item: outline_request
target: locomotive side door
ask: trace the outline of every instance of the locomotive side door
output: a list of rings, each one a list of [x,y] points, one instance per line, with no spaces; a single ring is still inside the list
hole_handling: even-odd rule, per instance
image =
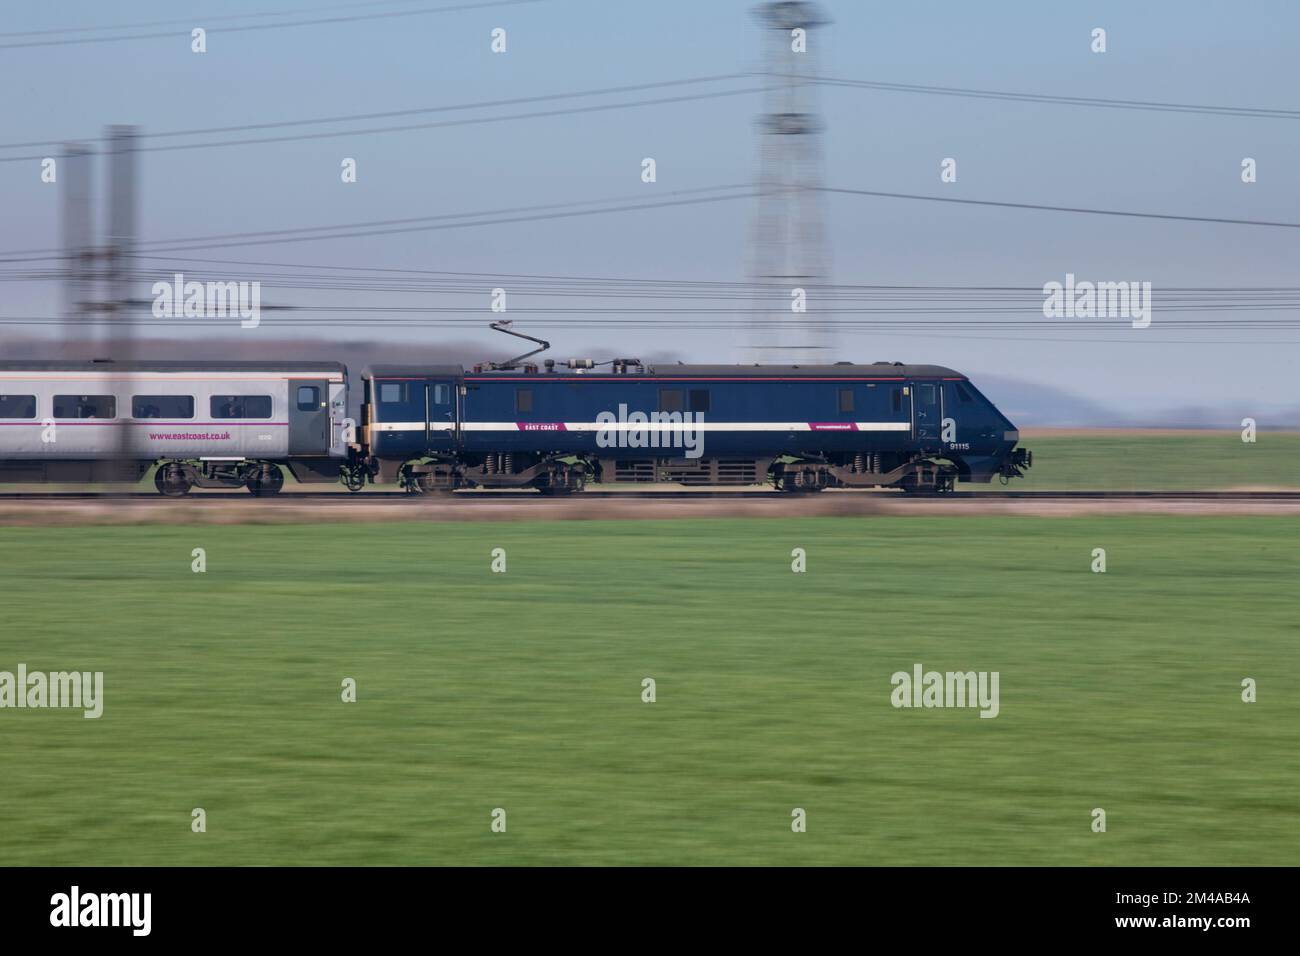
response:
[[[324,379],[290,379],[289,384],[288,421],[289,425],[289,454],[296,456],[323,456],[328,454],[330,446],[329,423],[329,383]]]
[[[450,452],[455,450],[459,425],[457,411],[457,384],[453,379],[431,380],[424,385],[424,401],[426,432],[426,446],[430,452]]]
[[[941,434],[942,420],[941,388],[937,382],[920,382],[911,384],[913,400],[913,419],[914,439],[919,442],[939,442]]]

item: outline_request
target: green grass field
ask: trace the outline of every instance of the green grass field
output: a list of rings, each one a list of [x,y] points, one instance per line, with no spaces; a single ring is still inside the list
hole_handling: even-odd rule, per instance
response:
[[[0,860],[7,864],[1300,864],[1300,627],[1296,613],[1300,526],[1294,519],[1207,517],[973,517],[28,529],[0,528],[0,670],[104,670],[105,707],[99,721],[68,710],[0,710]],[[919,662],[928,669],[999,671],[1001,715],[990,721],[973,710],[894,710],[889,675]],[[490,573],[491,549],[507,549],[508,573]],[[1089,572],[1094,547],[1108,550],[1107,574]],[[791,573],[791,549],[807,549],[808,573]],[[1240,701],[1242,678],[1258,680],[1258,703]],[[340,702],[343,678],[357,679],[359,702]],[[491,811],[506,808],[508,832],[490,833]],[[208,832],[190,832],[193,807],[207,810]],[[791,833],[793,807],[807,810],[808,832]],[[207,573],[190,571],[194,547],[207,549]],[[1090,831],[1094,807],[1106,809],[1108,833]],[[657,702],[641,702],[642,678],[657,680]]]
[[[1024,438],[1021,444],[1034,452],[1034,464],[1023,479],[1012,480],[1010,489],[1051,490],[1075,489],[1109,491],[1161,490],[1213,490],[1256,487],[1300,488],[1300,432],[1260,432],[1254,444],[1242,443],[1239,431],[1144,434],[1092,430],[1074,434]],[[989,487],[999,491],[1002,486],[995,480]],[[966,485],[961,488],[977,489],[982,486]]]

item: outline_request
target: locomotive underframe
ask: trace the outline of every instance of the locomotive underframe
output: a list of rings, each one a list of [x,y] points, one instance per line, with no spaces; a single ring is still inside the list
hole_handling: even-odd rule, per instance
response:
[[[277,494],[284,485],[284,475],[281,465],[275,462],[250,459],[199,459],[195,460],[160,460],[154,475],[154,486],[162,495],[175,497],[187,494],[192,488],[215,489],[232,489],[245,488],[257,497]]]
[[[596,457],[515,452],[483,455],[425,457],[411,460],[369,459],[363,471],[372,482],[397,484],[410,493],[451,492],[464,488],[535,488],[545,493],[564,494],[581,491],[589,481],[602,484],[641,484],[664,483],[691,486],[740,486],[769,484],[788,492],[814,492],[829,488],[897,487],[912,492],[951,492],[964,473],[956,463],[938,457],[868,454],[831,456],[733,457],[700,458]]]

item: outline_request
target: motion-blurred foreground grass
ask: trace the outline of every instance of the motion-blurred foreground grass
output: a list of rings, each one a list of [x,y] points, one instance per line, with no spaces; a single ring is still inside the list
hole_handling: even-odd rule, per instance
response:
[[[378,525],[0,529],[0,670],[104,670],[104,717],[87,721],[79,711],[0,710],[0,862],[7,864],[1295,864],[1300,861],[1300,628],[1296,616],[1300,523],[1286,518],[888,518]],[[1001,716],[981,720],[975,710],[894,710],[889,676],[920,662],[926,669],[1000,671]],[[1241,702],[1242,678],[1258,680],[1259,702]],[[343,678],[357,679],[359,702],[340,702]],[[506,549],[508,573],[491,573],[491,549]],[[807,549],[807,573],[791,573],[791,549]],[[807,810],[807,833],[790,832],[793,807]],[[192,808],[207,810],[207,833],[191,833]],[[490,833],[491,811],[507,810],[507,833]],[[206,548],[207,573],[191,572],[191,550]],[[642,678],[657,680],[657,702],[641,702]],[[1089,571],[1096,547],[1107,549],[1107,573]],[[1091,832],[1092,809],[1106,809],[1107,833]]]

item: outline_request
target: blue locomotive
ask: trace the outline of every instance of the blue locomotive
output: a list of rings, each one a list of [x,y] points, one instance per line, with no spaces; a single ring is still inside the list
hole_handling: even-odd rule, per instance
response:
[[[1018,429],[963,375],[945,367],[894,363],[821,365],[649,365],[621,358],[598,368],[591,360],[485,367],[377,367],[365,376],[360,441],[369,478],[382,483],[396,482],[411,491],[451,491],[463,487],[534,488],[551,495],[577,492],[588,482],[663,482],[690,485],[772,485],[793,492],[888,486],[911,491],[950,491],[958,481],[982,482],[1021,475],[1032,462],[1030,453],[1018,447]]]
[[[950,491],[958,481],[983,482],[1020,475],[1032,462],[1015,427],[964,376],[945,367],[917,365],[646,365],[634,359],[534,364],[513,360],[488,366],[378,367],[362,377],[360,424],[349,416],[348,370],[340,363],[264,362],[0,362],[0,481],[89,482],[117,474],[132,482],[150,474],[160,493],[179,496],[194,488],[246,488],[257,496],[280,492],[286,470],[300,482],[338,482],[357,492],[370,483],[395,484],[410,492],[454,491],[461,488],[533,488],[550,495],[580,491],[589,481],[702,485],[768,485],[792,492],[887,486],[912,491]]]

